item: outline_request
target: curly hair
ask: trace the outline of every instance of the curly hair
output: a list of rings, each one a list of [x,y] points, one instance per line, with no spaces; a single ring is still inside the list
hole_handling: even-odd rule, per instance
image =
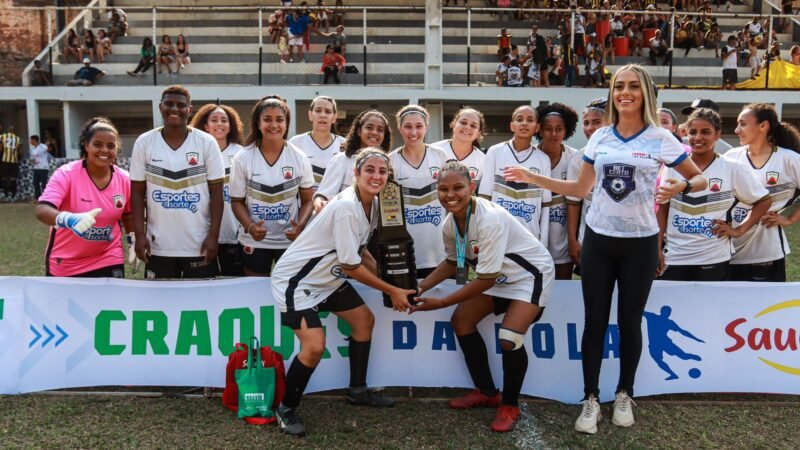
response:
[[[209,103],[204,105],[197,111],[192,120],[190,126],[204,131],[211,113],[219,109],[226,113],[230,125],[230,129],[226,138],[228,144],[233,143],[240,144],[243,132],[243,124],[237,112],[232,107],[222,104]]]
[[[440,170],[439,178],[441,179],[445,174],[450,172],[454,172],[466,179],[468,183],[473,181],[471,176],[469,172],[469,168],[461,162],[455,159],[448,159],[443,165]]]
[[[94,117],[85,122],[79,137],[80,158],[85,159],[89,156],[86,147],[96,132],[101,131],[107,131],[112,133],[115,135],[117,142],[117,150],[120,151],[121,144],[118,130],[108,117]]]
[[[289,106],[282,97],[275,95],[268,95],[259,100],[253,107],[251,115],[250,131],[245,141],[245,145],[249,145],[261,141],[263,136],[260,127],[260,118],[264,110],[271,108],[278,108],[282,110],[286,118],[286,130],[282,138],[286,139],[291,119],[291,114]]]
[[[480,149],[482,140],[486,132],[486,124],[484,115],[478,110],[470,106],[462,106],[456,113],[450,123],[450,128],[453,129],[457,123],[461,115],[468,113],[472,113],[478,116],[479,120],[479,128],[478,130],[479,134],[477,138],[473,141],[472,146]]]
[[[382,112],[375,110],[365,110],[358,114],[353,121],[342,145],[341,150],[349,157],[355,156],[362,147],[361,139],[359,134],[362,127],[367,120],[374,117],[378,118],[383,122],[384,128],[384,135],[383,140],[380,145],[384,152],[389,153],[391,148],[392,134],[388,119]]]
[[[564,140],[566,141],[572,137],[576,129],[579,118],[576,111],[571,107],[561,103],[552,103],[545,105],[541,105],[536,108],[536,114],[539,118],[539,121],[543,124],[545,119],[549,116],[557,116],[563,119],[565,127],[565,133]],[[535,136],[536,136],[538,141],[542,141],[542,126],[540,126]]]
[[[789,123],[780,121],[773,105],[764,103],[751,103],[743,107],[742,111],[751,110],[758,123],[766,121],[769,125],[768,138],[770,144],[795,151],[800,153],[800,134],[796,128]]]

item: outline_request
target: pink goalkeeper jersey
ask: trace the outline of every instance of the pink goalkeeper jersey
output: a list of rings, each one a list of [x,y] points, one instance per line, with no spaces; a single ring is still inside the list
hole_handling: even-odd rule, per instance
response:
[[[110,183],[102,190],[96,186],[86,170],[83,159],[61,166],[48,181],[45,191],[39,199],[39,203],[48,203],[60,211],[82,213],[101,207],[101,212],[96,218],[96,222],[83,239],[79,237],[70,230],[51,228],[46,254],[46,267],[49,274],[55,276],[72,276],[115,265],[124,264],[121,224],[122,215],[130,214],[130,180],[127,172],[114,166]]]

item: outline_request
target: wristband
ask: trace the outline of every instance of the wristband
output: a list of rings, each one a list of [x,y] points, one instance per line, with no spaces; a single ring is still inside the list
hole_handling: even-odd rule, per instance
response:
[[[687,195],[688,194],[692,191],[693,186],[691,182],[688,180],[683,180],[686,182],[686,186],[684,190],[682,192],[683,195]]]

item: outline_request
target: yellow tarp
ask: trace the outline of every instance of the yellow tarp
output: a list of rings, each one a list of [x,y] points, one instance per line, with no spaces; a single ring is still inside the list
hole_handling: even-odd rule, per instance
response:
[[[769,89],[800,89],[800,66],[784,61],[777,61],[770,64],[769,72]],[[766,68],[764,68],[755,80],[751,79],[737,84],[736,89],[764,89],[766,84],[767,74]]]

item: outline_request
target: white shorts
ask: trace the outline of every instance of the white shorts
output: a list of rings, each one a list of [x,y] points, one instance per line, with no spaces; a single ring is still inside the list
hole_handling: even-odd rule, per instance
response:
[[[288,45],[293,46],[302,46],[304,45],[304,41],[303,36],[295,36],[290,34],[289,37]]]

